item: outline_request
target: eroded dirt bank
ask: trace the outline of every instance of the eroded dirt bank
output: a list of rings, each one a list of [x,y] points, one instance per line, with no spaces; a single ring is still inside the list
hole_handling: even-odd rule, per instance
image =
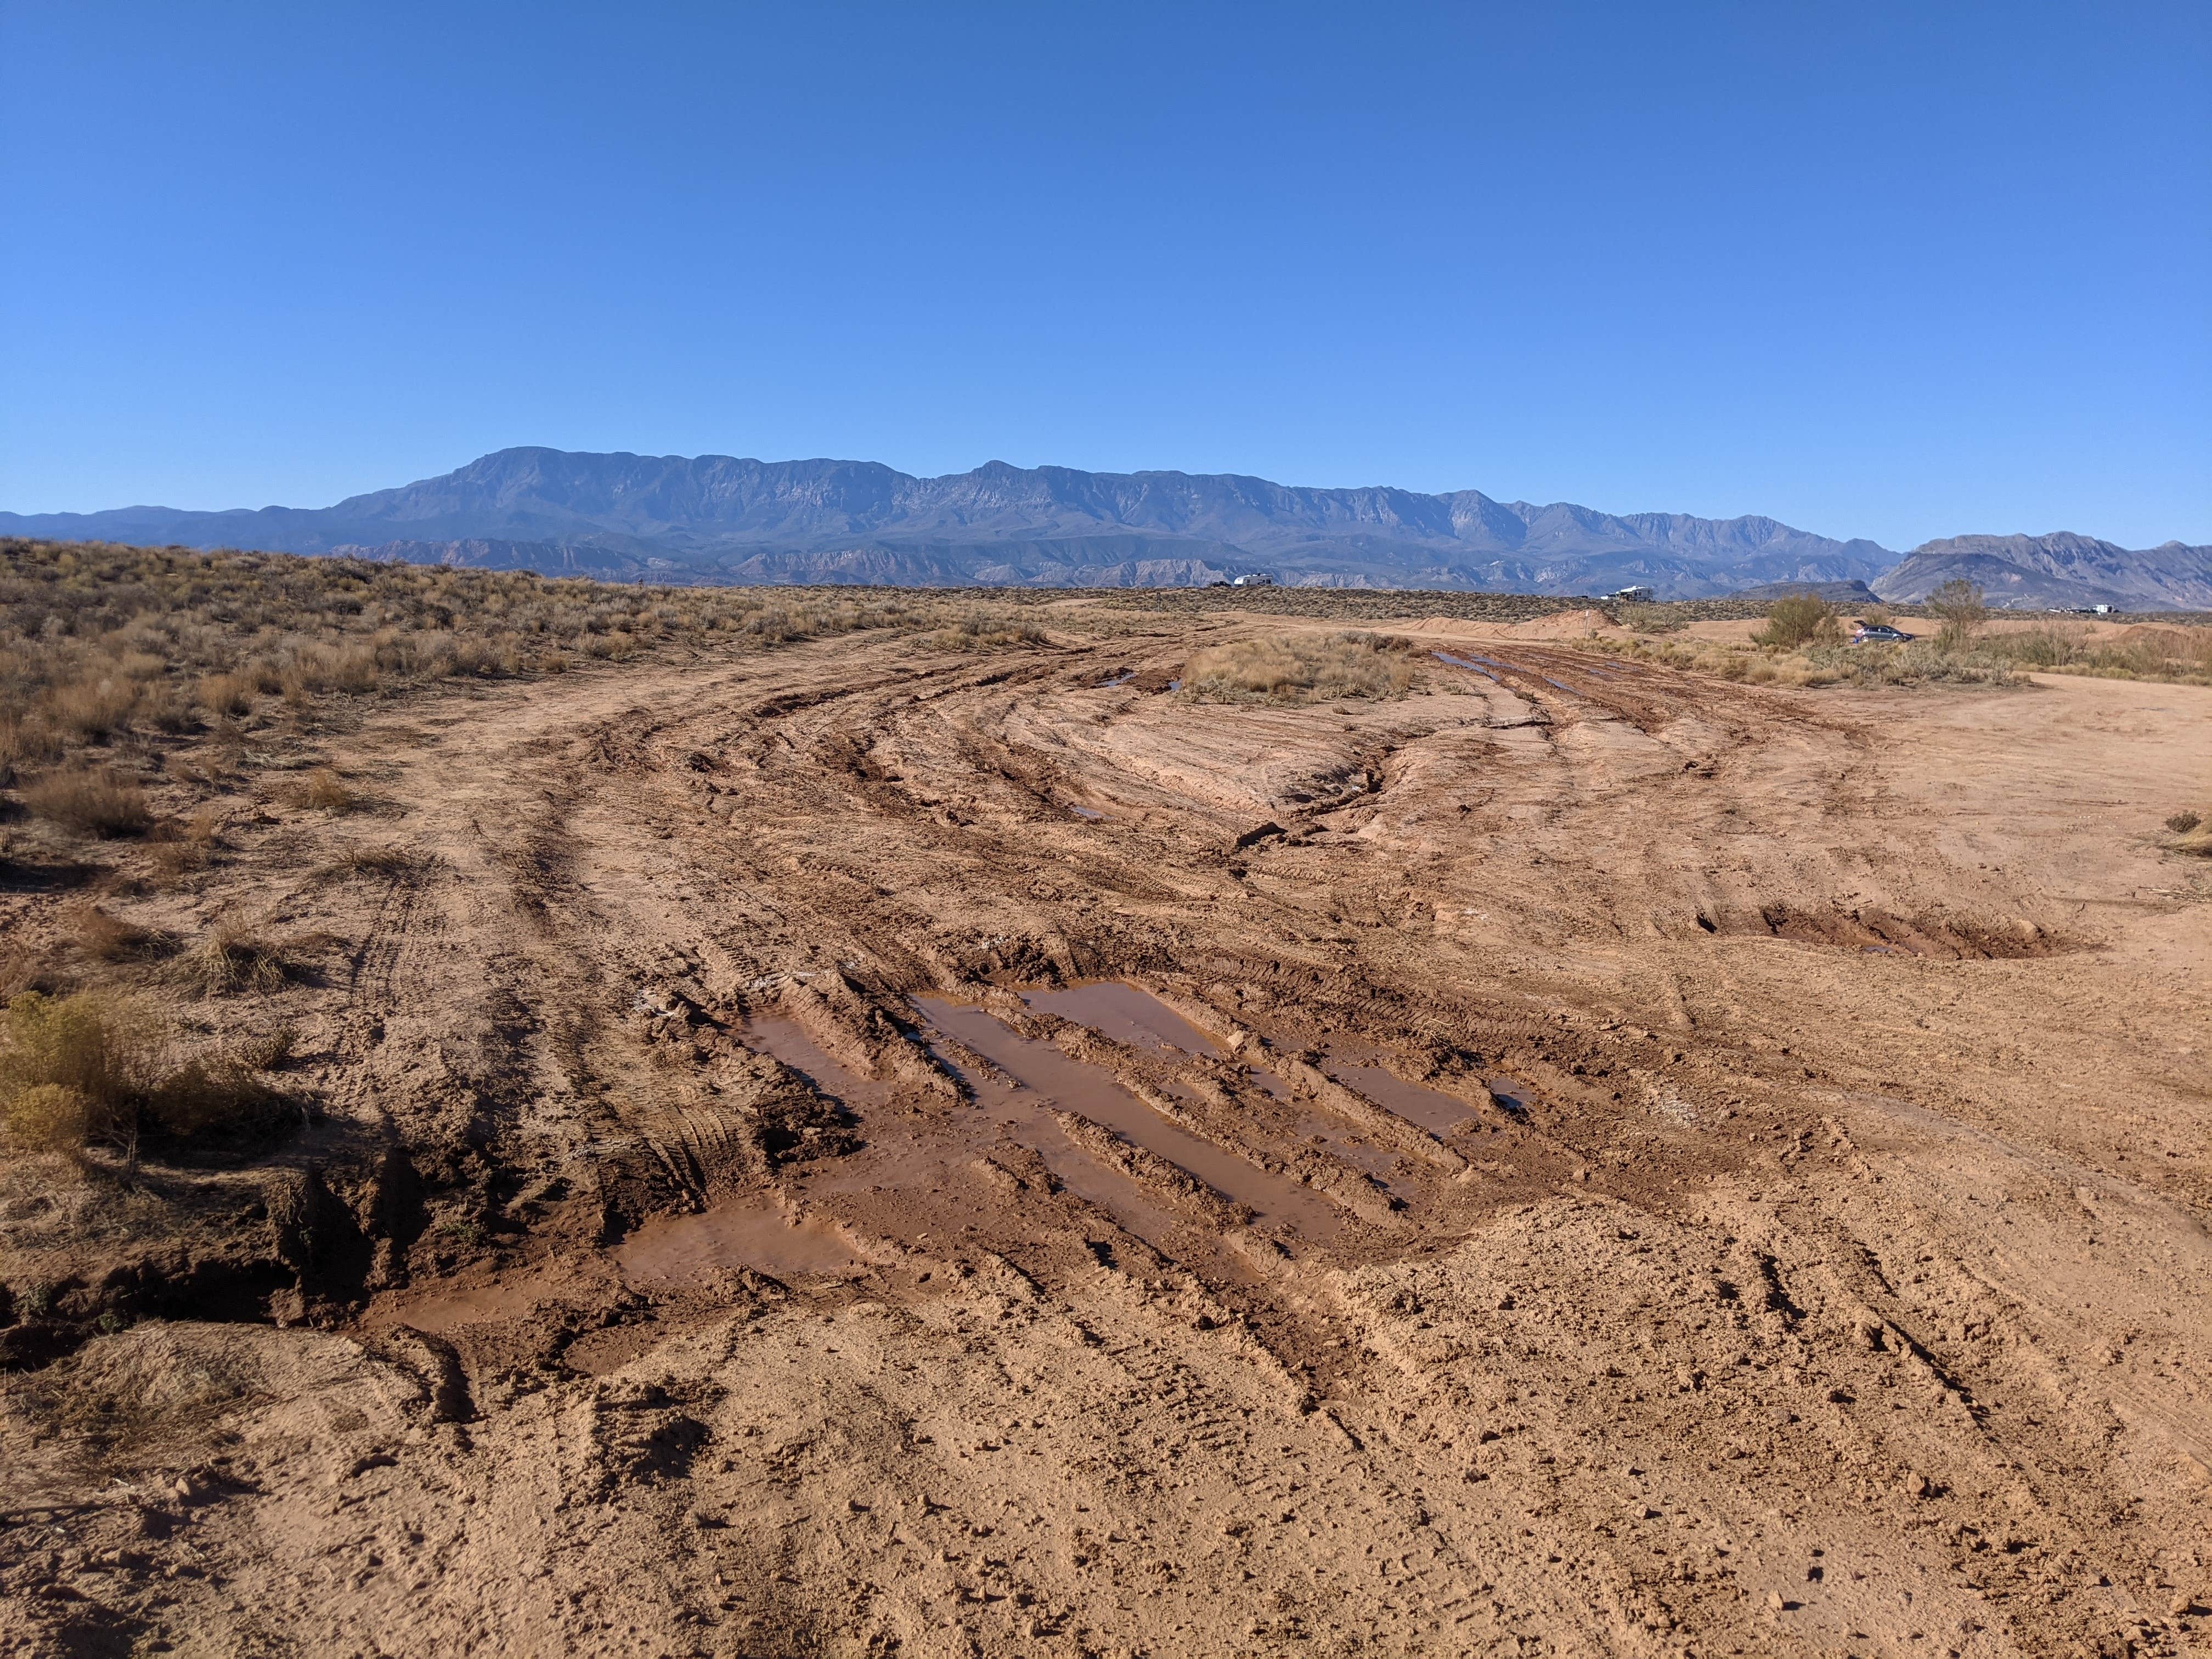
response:
[[[2185,1651],[2212,1589],[2212,1286],[2208,870],[2160,849],[2158,820],[2212,793],[2212,693],[2082,680],[2032,691],[1817,695],[1739,687],[1518,639],[1421,635],[1453,657],[1415,696],[1297,708],[1187,703],[1166,690],[1194,640],[1231,619],[955,657],[863,635],[732,665],[639,667],[407,705],[321,752],[380,805],[337,821],[270,808],[228,828],[237,856],[194,895],[143,902],[149,926],[235,913],[321,940],[320,972],[268,997],[320,1115],[267,1161],[9,1212],[9,1284],[56,1287],[9,1312],[0,1630],[24,1652],[804,1654],[2119,1653]],[[189,1211],[154,1251],[145,1206]]]

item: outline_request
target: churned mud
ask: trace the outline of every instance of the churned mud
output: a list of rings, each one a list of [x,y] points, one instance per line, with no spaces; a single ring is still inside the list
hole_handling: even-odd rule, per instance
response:
[[[395,705],[315,757],[374,790],[376,810],[333,818],[270,805],[225,829],[234,854],[194,893],[111,906],[182,933],[189,904],[319,939],[317,972],[268,993],[264,1018],[292,1027],[307,1121],[253,1158],[148,1174],[146,1189],[9,1188],[0,1473],[0,1641],[25,1654],[1243,1655],[2182,1653],[2212,1620],[2211,869],[2160,840],[2164,816],[2212,797],[2212,692],[2117,682],[1885,694],[1742,687],[1445,617],[1423,625],[1415,692],[1384,701],[1193,703],[1170,690],[1194,646],[1290,622],[1069,611],[1047,644],[958,655],[865,634],[743,660],[637,665]],[[35,929],[59,898],[21,890],[9,925]]]

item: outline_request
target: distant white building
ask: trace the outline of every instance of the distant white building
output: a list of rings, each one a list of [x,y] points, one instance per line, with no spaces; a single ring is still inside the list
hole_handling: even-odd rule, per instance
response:
[[[1622,603],[1649,602],[1655,598],[1654,589],[1648,586],[1632,585],[1615,591],[1606,596],[1609,599]]]

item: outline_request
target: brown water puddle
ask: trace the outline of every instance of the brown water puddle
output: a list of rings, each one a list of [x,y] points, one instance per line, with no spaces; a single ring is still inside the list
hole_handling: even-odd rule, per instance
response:
[[[1292,1182],[1269,1174],[1158,1117],[1103,1070],[1072,1059],[1054,1047],[1022,1037],[981,1009],[926,996],[915,1000],[933,1026],[987,1058],[1024,1085],[1024,1091],[1108,1128],[1189,1172],[1227,1198],[1249,1206],[1258,1218],[1290,1225],[1310,1238],[1333,1237],[1341,1224],[1333,1205]],[[1003,1112],[1009,1105],[1025,1110],[1025,1102],[988,1085],[977,1097]]]
[[[407,1328],[438,1335],[473,1325],[500,1322],[526,1317],[540,1304],[562,1301],[562,1290],[572,1276],[550,1268],[508,1280],[463,1287],[445,1286],[420,1297],[401,1293],[378,1297],[361,1320],[366,1328]],[[581,1286],[580,1300],[589,1300],[594,1291]]]
[[[793,1218],[763,1200],[723,1201],[703,1212],[648,1223],[615,1250],[626,1279],[636,1283],[693,1281],[712,1272],[748,1268],[781,1279],[842,1275],[867,1265],[834,1227],[811,1218]]]
[[[748,1022],[744,1035],[747,1045],[757,1052],[765,1053],[807,1079],[820,1092],[852,1109],[880,1104],[890,1099],[891,1085],[860,1076],[823,1050],[793,1021],[778,1018],[761,1018]]]
[[[1024,993],[1024,1000],[1032,1011],[1052,1013],[1085,1025],[1107,1037],[1157,1054],[1176,1051],[1199,1056],[1218,1056],[1224,1051],[1212,1039],[1152,995],[1125,982],[1110,981],[1075,986],[1060,990]]]
[[[1379,1066],[1347,1064],[1333,1060],[1324,1067],[1331,1076],[1401,1117],[1439,1135],[1448,1135],[1477,1115],[1474,1109],[1456,1097],[1407,1082]]]

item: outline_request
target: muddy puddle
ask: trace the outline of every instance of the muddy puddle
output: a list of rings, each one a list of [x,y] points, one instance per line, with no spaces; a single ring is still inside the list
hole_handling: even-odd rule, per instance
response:
[[[890,1098],[891,1085],[860,1076],[819,1047],[795,1022],[778,1018],[759,1018],[749,1022],[743,1035],[748,1048],[770,1055],[806,1079],[820,1092],[852,1109],[879,1104]]]
[[[726,1201],[700,1213],[651,1222],[619,1246],[614,1253],[626,1279],[635,1283],[679,1283],[698,1280],[713,1272],[747,1268],[780,1279],[842,1275],[868,1265],[835,1228],[812,1218],[793,1218],[768,1201]]]
[[[1019,1082],[1020,1091],[979,1082],[978,1101],[1003,1113],[1009,1108],[1052,1121],[1043,1110],[1049,1106],[1085,1117],[1178,1166],[1231,1200],[1250,1207],[1258,1224],[1291,1227],[1311,1238],[1327,1238],[1339,1231],[1340,1219],[1331,1203],[1288,1179],[1271,1175],[1160,1118],[1102,1069],[1072,1059],[1054,1047],[1021,1037],[981,1009],[925,996],[915,1002],[934,1028],[979,1054]],[[1191,1040],[1202,1041],[1187,1024],[1182,1027]]]
[[[1176,1053],[1212,1057],[1224,1052],[1217,1043],[1151,994],[1122,981],[1102,981],[1060,990],[1023,993],[1023,1000],[1035,1012],[1051,1013],[1085,1026],[1106,1037],[1157,1054]]]
[[[1462,668],[1476,672],[1501,684],[1494,670],[1504,666],[1490,659],[1473,656],[1466,657],[1438,650],[1432,653],[1436,659],[1449,665]]]
[[[513,1279],[465,1287],[441,1286],[433,1293],[414,1296],[404,1292],[379,1297],[362,1318],[362,1326],[372,1329],[404,1328],[441,1335],[472,1325],[495,1323],[526,1317],[542,1304],[560,1302],[573,1276],[556,1271],[526,1273]],[[579,1299],[588,1299],[592,1291],[579,1285]]]
[[[1379,1066],[1348,1063],[1333,1059],[1323,1067],[1332,1077],[1403,1119],[1439,1135],[1448,1135],[1478,1116],[1474,1109],[1456,1097],[1402,1079]]]

